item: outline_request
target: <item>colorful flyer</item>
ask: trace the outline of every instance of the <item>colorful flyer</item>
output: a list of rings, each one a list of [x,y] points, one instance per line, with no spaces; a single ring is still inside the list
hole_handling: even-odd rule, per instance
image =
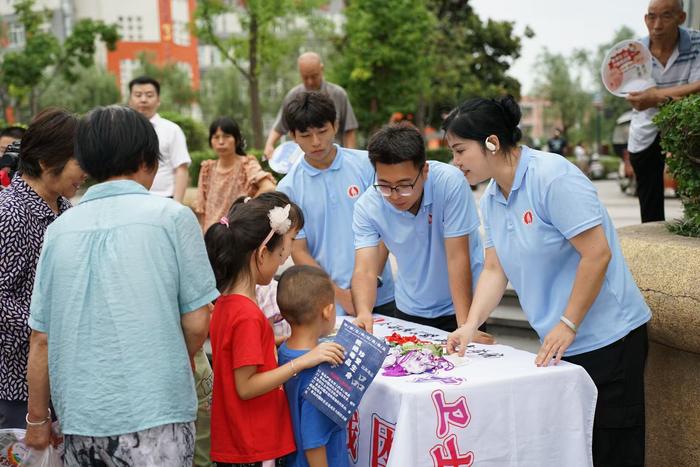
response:
[[[320,364],[303,396],[322,412],[340,426],[345,427],[348,421],[358,408],[361,398],[380,369],[389,349],[388,344],[382,339],[374,336],[357,327],[346,320],[342,324],[334,341],[345,348],[345,361],[341,364],[334,367],[329,364]]]
[[[652,57],[650,52],[642,42],[634,40],[626,40],[618,43],[608,52],[601,66],[601,75],[603,83],[608,91],[616,96],[623,97],[632,92],[642,91],[656,85],[651,76],[652,66]]]

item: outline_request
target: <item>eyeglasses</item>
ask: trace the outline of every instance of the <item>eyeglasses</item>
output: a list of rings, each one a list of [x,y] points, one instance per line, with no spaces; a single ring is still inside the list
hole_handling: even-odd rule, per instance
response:
[[[422,166],[414,180],[411,184],[400,184],[392,186],[391,185],[373,184],[374,188],[380,192],[382,196],[386,197],[390,197],[393,191],[396,191],[397,195],[404,197],[410,196],[413,192],[416,184],[422,172],[423,167]]]

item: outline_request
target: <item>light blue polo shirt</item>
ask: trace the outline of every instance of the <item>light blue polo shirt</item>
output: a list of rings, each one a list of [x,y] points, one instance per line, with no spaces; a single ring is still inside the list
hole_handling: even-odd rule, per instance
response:
[[[650,319],[651,313],[632,277],[622,254],[615,229],[590,180],[575,166],[560,156],[538,151],[523,146],[510,195],[507,201],[493,179],[481,200],[481,211],[485,229],[485,248],[494,248],[505,273],[515,289],[528,320],[542,340],[560,320],[567,306],[580,260],[580,256],[569,240],[577,235],[598,225],[603,227],[612,255],[601,290],[579,327],[576,338],[564,356],[571,356],[598,349],[618,340]]]
[[[108,436],[134,432],[166,424],[195,421],[197,402],[193,378],[180,321],[182,315],[206,305],[219,295],[197,220],[190,209],[172,200],[150,194],[143,186],[132,181],[123,180],[96,184],[86,192],[79,205],[65,212],[47,230],[37,270],[31,305],[29,324],[31,328],[48,334],[49,371],[52,401],[65,434]]]
[[[473,195],[461,171],[453,166],[435,161],[428,161],[429,169],[420,208],[415,216],[409,212],[396,209],[376,189],[367,190],[356,204],[353,225],[356,249],[376,246],[381,238],[396,258],[398,265],[398,272],[396,280],[396,307],[404,313],[415,316],[429,318],[451,315],[455,312],[449,285],[445,244],[445,239],[468,235],[472,277],[475,285],[483,266],[483,252],[482,241],[478,230],[480,223]]]
[[[310,165],[304,158],[279,182],[278,189],[288,195],[290,199],[301,207],[305,220],[305,227],[297,234],[297,239],[306,239],[310,254],[329,275],[335,284],[342,288],[349,288],[354,267],[354,249],[352,225],[354,207],[358,199],[374,182],[374,170],[365,151],[349,149],[335,145],[337,151],[335,159],[327,169],[320,170]],[[394,300],[394,285],[390,267],[388,261],[382,276],[383,286],[377,289],[376,307]],[[336,313],[345,316],[345,310],[336,302]]]

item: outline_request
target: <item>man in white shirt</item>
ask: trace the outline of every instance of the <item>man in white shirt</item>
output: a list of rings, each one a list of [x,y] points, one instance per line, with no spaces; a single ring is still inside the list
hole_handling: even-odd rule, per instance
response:
[[[626,97],[634,109],[630,127],[628,149],[636,177],[642,222],[665,221],[663,175],[665,157],[661,149],[658,129],[652,120],[659,107],[665,103],[700,91],[700,31],[681,28],[686,18],[682,0],[651,0],[644,18],[650,36],[640,39],[650,50],[652,57],[652,77],[657,85],[642,92],[632,92]]]
[[[160,116],[157,112],[160,102],[160,85],[158,81],[148,76],[141,76],[129,81],[129,106],[142,114],[151,121],[158,137],[161,157],[157,173],[150,191],[155,194],[166,197],[170,197],[179,202],[183,200],[188,181],[188,170],[191,160],[187,147],[185,135],[178,125]]]

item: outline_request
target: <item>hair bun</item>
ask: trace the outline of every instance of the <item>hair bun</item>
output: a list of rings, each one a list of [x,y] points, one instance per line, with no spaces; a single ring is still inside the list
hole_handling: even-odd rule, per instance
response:
[[[507,95],[499,99],[499,103],[503,109],[506,116],[508,120],[508,124],[515,130],[520,122],[521,116],[521,110],[518,104],[515,99],[512,95]]]

